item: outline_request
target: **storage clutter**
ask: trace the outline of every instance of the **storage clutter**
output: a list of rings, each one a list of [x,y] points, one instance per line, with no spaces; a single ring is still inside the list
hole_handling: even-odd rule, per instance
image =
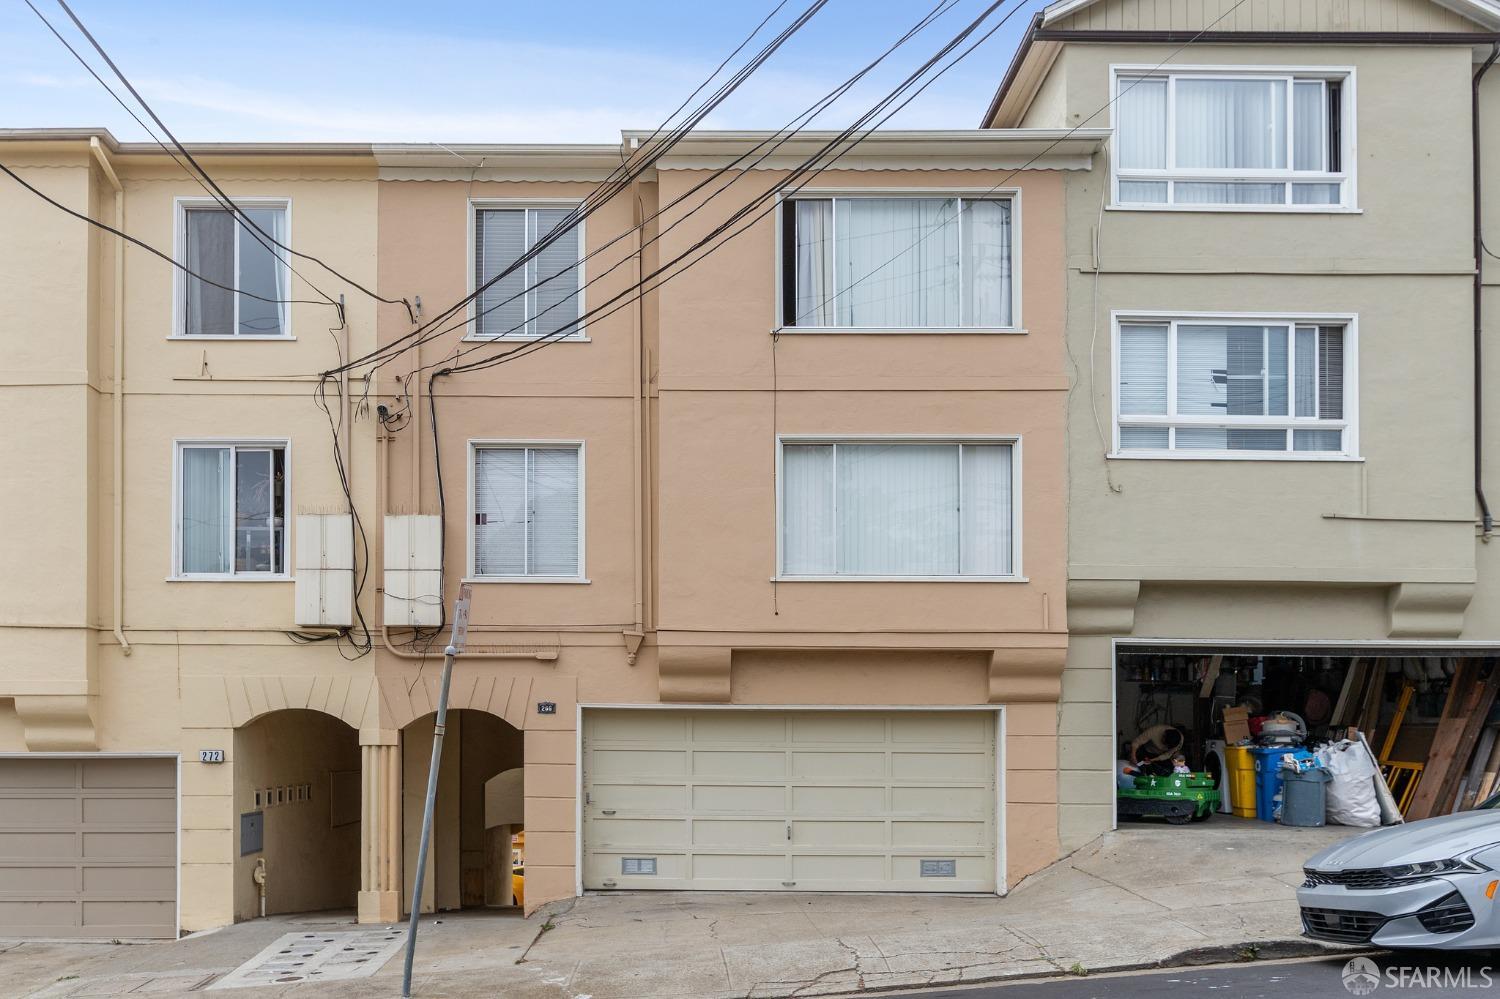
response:
[[[1241,818],[1292,826],[1339,825],[1369,827],[1470,808],[1500,793],[1500,671],[1491,657],[1366,656],[1307,654],[1321,650],[1168,648],[1119,649],[1116,665],[1118,815],[1125,817],[1160,817],[1183,822],[1209,817],[1196,803],[1188,820],[1168,792],[1188,793],[1212,787],[1212,809]],[[1167,788],[1162,777],[1180,778],[1182,787]]]

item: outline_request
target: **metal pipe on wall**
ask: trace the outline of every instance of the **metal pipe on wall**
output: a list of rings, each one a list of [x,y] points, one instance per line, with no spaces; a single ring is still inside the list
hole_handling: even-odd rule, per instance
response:
[[[124,241],[117,240],[114,252],[112,370],[112,536],[113,546],[112,567],[113,633],[125,656],[130,656],[132,648],[124,633],[124,516],[123,498],[124,446],[123,430],[124,312]],[[114,226],[119,231],[125,231],[123,187],[98,137],[90,137],[90,151],[114,191]]]
[[[1480,112],[1480,85],[1485,75],[1500,55],[1500,42],[1494,42],[1489,57],[1474,74],[1472,80],[1471,107],[1473,236],[1475,263],[1473,283],[1474,427],[1474,472],[1476,497],[1480,511],[1482,538],[1487,541],[1493,530],[1493,518],[1484,493],[1483,480],[1483,322],[1482,306],[1484,262],[1481,129]]]

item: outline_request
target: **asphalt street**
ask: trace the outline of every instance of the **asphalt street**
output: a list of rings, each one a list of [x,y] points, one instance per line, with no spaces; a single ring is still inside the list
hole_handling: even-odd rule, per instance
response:
[[[1500,954],[1449,955],[1424,951],[1399,954],[1372,954],[1363,959],[1373,963],[1373,980],[1370,967],[1352,968],[1349,983],[1345,984],[1346,958],[1328,958],[1251,962],[1234,965],[1083,977],[960,988],[937,989],[898,994],[913,999],[1144,999],[1154,997],[1221,996],[1237,999],[1281,999],[1286,996],[1313,999],[1347,999],[1351,996],[1382,997],[1468,997],[1487,994],[1500,995]]]

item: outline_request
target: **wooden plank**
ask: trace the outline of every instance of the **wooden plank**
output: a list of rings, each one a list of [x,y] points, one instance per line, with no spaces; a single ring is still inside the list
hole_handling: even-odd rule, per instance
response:
[[[1460,811],[1472,808],[1477,799],[1485,766],[1491,755],[1496,739],[1496,727],[1485,725],[1481,732],[1466,774],[1462,793],[1456,797],[1455,810]]]
[[[1496,787],[1497,776],[1500,776],[1500,738],[1497,738],[1492,747],[1490,755],[1482,773],[1477,800],[1482,801],[1489,797]]]
[[[1454,794],[1494,698],[1500,679],[1500,670],[1492,669],[1486,681],[1479,682],[1480,661],[1463,657],[1453,677],[1443,712],[1427,761],[1422,781],[1407,815],[1412,820],[1444,813]]]
[[[1373,674],[1368,685],[1362,708],[1355,723],[1372,743],[1376,736],[1383,696],[1385,682],[1388,674],[1387,663],[1384,659],[1376,659],[1373,664]]]
[[[1199,698],[1206,698],[1211,696],[1215,684],[1221,670],[1223,655],[1215,655],[1210,658],[1200,690]]]
[[[1346,711],[1351,702],[1353,693],[1362,683],[1364,671],[1363,666],[1366,660],[1358,659],[1353,659],[1348,667],[1338,699],[1329,720],[1330,726],[1336,728],[1346,724]]]

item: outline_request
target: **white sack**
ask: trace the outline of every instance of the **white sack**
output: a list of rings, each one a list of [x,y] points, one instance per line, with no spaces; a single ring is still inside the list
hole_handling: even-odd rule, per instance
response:
[[[1381,825],[1381,810],[1374,781],[1383,779],[1361,744],[1344,740],[1317,750],[1318,761],[1330,772],[1332,779],[1326,786],[1326,821],[1356,827],[1376,827]]]

